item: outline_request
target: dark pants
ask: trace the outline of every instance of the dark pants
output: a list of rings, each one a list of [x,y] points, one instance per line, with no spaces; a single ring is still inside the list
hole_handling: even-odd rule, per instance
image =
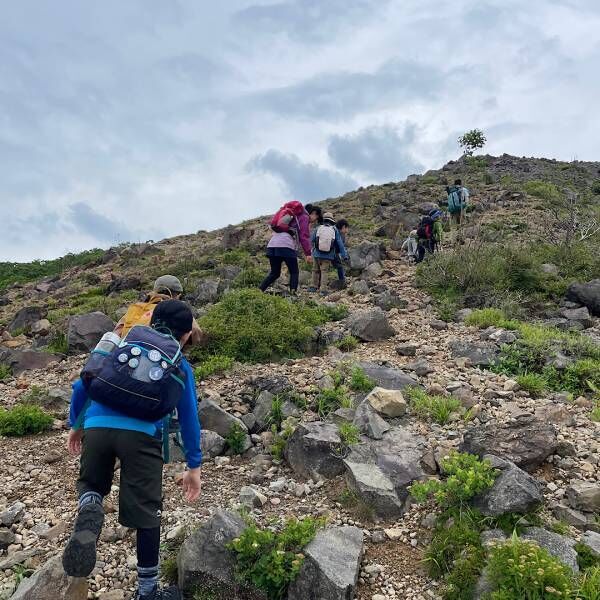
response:
[[[416,262],[418,263],[422,261],[425,257],[426,253],[433,253],[435,248],[435,241],[432,239],[419,239],[418,242]]]
[[[264,291],[274,283],[281,275],[282,264],[285,263],[288,269],[290,276],[290,288],[293,292],[297,290],[299,281],[299,270],[297,254],[294,251],[286,249],[269,249],[267,253],[270,263],[271,270],[260,286],[260,290]]]
[[[336,257],[333,263],[333,264],[337,271],[338,279],[338,280],[342,282],[345,281],[345,271],[344,266],[341,259],[339,255],[336,255]]]

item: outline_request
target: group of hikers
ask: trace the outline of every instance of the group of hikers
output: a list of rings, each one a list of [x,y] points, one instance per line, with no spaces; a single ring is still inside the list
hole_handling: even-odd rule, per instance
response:
[[[201,342],[202,334],[187,303],[182,301],[183,286],[176,276],[164,275],[159,277],[145,300],[131,305],[114,330],[105,334],[91,354],[73,388],[69,419],[68,451],[74,456],[81,455],[79,477],[77,481],[78,511],[71,536],[63,553],[63,567],[68,576],[89,577],[96,564],[96,547],[104,521],[103,499],[110,493],[117,464],[120,472],[119,503],[119,523],[136,531],[138,585],[135,600],[181,600],[180,592],[175,586],[159,587],[160,525],[162,506],[162,470],[168,451],[172,417],[176,412],[180,441],[183,448],[187,467],[182,480],[184,496],[189,503],[198,499],[201,488],[201,429],[198,417],[196,387],[193,370],[181,351],[185,345]],[[312,264],[311,292],[327,293],[330,268],[335,267],[340,285],[346,284],[344,262],[348,260],[346,241],[350,226],[346,219],[335,220],[333,214],[313,205],[294,201],[286,204],[272,217],[270,224],[273,233],[266,248],[271,270],[259,288],[264,291],[280,277],[283,263],[289,269],[291,294],[297,293],[299,281],[298,252],[302,251],[307,262]],[[425,216],[403,245],[408,254],[416,262],[439,249],[442,241],[442,210],[436,209]],[[452,222],[460,225],[469,195],[459,179],[447,189],[448,209]]]

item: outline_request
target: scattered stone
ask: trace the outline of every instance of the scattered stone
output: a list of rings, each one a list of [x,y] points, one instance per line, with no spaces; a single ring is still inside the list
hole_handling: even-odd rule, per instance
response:
[[[391,418],[403,416],[406,412],[407,408],[407,403],[400,390],[388,390],[377,386],[367,397],[366,399],[377,412]]]
[[[440,331],[447,330],[449,326],[448,327],[448,322],[437,319],[435,319],[430,322],[430,327],[435,330]]]
[[[425,376],[431,373],[435,372],[435,370],[429,362],[425,358],[421,358],[411,363],[407,366],[410,370],[414,371],[418,376]]]
[[[347,600],[354,597],[358,578],[363,550],[363,531],[357,527],[343,526],[320,530],[304,550],[305,559],[298,576],[289,589],[288,600]]]
[[[368,377],[374,381],[376,385],[388,390],[402,390],[407,387],[411,387],[418,386],[418,382],[413,377],[398,369],[379,365],[375,363],[367,362],[361,362],[359,365]]]
[[[408,301],[402,298],[396,293],[388,290],[387,290],[380,294],[376,295],[374,301],[375,305],[379,307],[384,311],[388,311],[394,308],[400,308],[402,309],[408,307]]]
[[[567,488],[566,493],[567,498],[571,506],[576,509],[588,512],[600,512],[600,483],[582,482],[574,482]]]
[[[417,347],[414,343],[407,343],[409,342],[400,344],[396,348],[396,352],[401,356],[407,356],[411,357],[416,356]]]
[[[588,518],[581,512],[564,505],[559,504],[553,507],[552,511],[555,518],[579,529],[582,530],[586,529],[588,524]]]
[[[470,342],[462,340],[456,340],[449,343],[453,358],[464,357],[474,366],[489,366],[495,363],[499,351],[496,346]]]
[[[353,422],[358,428],[360,432],[373,439],[381,439],[384,433],[391,428],[388,424],[376,411],[366,397],[359,405],[356,410]]]
[[[198,415],[203,427],[219,434],[222,438],[226,438],[229,434],[234,426],[238,426],[242,431],[247,432],[247,428],[242,421],[226,411],[211,400],[202,400],[198,407]]]
[[[32,335],[37,336],[46,336],[50,333],[51,329],[51,324],[49,320],[45,319],[41,319],[31,325],[30,331]]]
[[[600,279],[595,279],[585,283],[575,283],[570,286],[567,291],[566,296],[567,299],[587,307],[592,314],[596,316],[600,316]]]
[[[364,241],[349,250],[350,267],[351,269],[361,271],[365,269],[371,264],[380,262],[381,258],[381,253],[379,244],[368,241]]]
[[[23,516],[26,509],[26,505],[20,501],[16,501],[8,507],[4,511],[0,513],[0,521],[5,527],[10,527],[21,520]]]
[[[363,341],[377,341],[393,337],[396,333],[391,326],[385,313],[380,307],[358,311],[352,314],[347,320],[347,324],[349,329],[354,336]]]
[[[592,327],[594,323],[589,311],[587,307],[584,306],[579,308],[565,308],[560,311],[561,316],[571,321],[581,323],[584,328]]]
[[[6,550],[9,546],[15,542],[15,536],[14,532],[9,529],[4,528],[0,528],[0,550]]]
[[[349,293],[352,295],[367,295],[371,292],[367,281],[359,279],[352,282],[349,288]]]
[[[56,556],[48,561],[30,577],[23,580],[10,600],[46,600],[50,599],[57,600],[88,600],[88,584],[86,578],[70,578],[64,572],[60,555]]]
[[[13,319],[9,324],[7,328],[11,335],[14,335],[20,332],[30,333],[32,325],[41,320],[46,316],[47,312],[45,308],[38,306],[25,306],[16,313]]]
[[[254,508],[260,508],[265,505],[267,501],[267,497],[262,494],[252,486],[243,486],[240,491],[239,498],[241,504],[250,510]]]

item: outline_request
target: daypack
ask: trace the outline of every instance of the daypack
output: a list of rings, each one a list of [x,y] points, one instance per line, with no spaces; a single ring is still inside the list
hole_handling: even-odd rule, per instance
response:
[[[181,368],[182,355],[179,342],[170,335],[162,333],[146,326],[134,326],[122,340],[109,351],[103,349],[102,342],[93,350],[81,373],[81,379],[90,399],[127,416],[150,422],[156,422],[170,415],[177,406],[182,397],[185,386],[185,376]]]
[[[123,327],[121,331],[121,336],[125,337],[134,326],[137,325],[149,326],[150,324],[153,312],[157,304],[163,299],[159,297],[155,297],[152,301],[135,303],[129,306],[123,318]]]
[[[451,214],[455,214],[462,211],[463,207],[463,197],[462,188],[458,186],[452,186],[448,188],[448,194],[447,198],[448,204],[448,210]]]
[[[424,216],[421,220],[417,228],[417,239],[431,239],[433,235],[433,220],[428,216]]]
[[[297,217],[301,215],[304,210],[302,203],[298,201],[292,201],[283,205],[273,216],[270,221],[270,225],[273,231],[280,233],[282,232],[289,233],[291,228],[290,226],[296,221]]]
[[[326,253],[330,253],[333,249],[336,239],[336,228],[332,225],[321,225],[317,228],[315,246],[320,251]]]

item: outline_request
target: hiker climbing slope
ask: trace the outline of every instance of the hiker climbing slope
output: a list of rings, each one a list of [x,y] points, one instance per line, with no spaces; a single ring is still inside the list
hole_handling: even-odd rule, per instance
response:
[[[462,223],[468,202],[469,198],[469,192],[467,188],[462,185],[461,179],[456,179],[454,185],[446,187],[448,204],[448,209],[451,219],[451,224],[456,223],[459,227]]]

